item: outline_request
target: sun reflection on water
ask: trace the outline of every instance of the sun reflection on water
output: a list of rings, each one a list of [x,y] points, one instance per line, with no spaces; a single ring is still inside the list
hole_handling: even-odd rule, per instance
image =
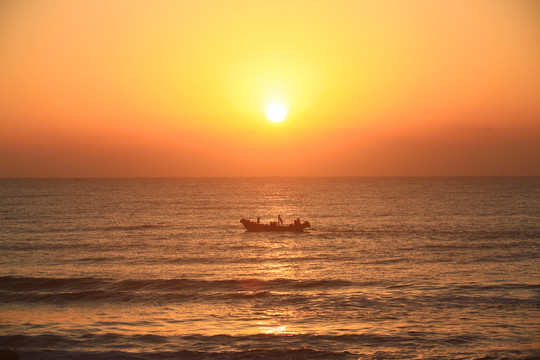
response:
[[[261,327],[261,333],[273,335],[294,335],[297,334],[293,331],[288,330],[287,326],[285,325],[280,325],[282,326],[270,327]]]
[[[297,314],[289,310],[276,308],[274,309],[269,309],[265,311],[265,319],[258,322],[259,328],[259,333],[265,334],[276,335],[293,335],[298,333],[292,330],[289,325],[284,324],[287,320],[291,320],[295,318]]]
[[[294,269],[290,265],[281,263],[270,263],[264,265],[264,269],[266,274],[269,279],[295,279]]]
[[[294,335],[298,333],[290,328],[289,322],[294,322],[298,315],[297,313],[286,307],[278,307],[268,304],[267,308],[263,310],[264,314],[258,324],[258,332],[262,334],[273,335]],[[266,279],[273,281],[283,279],[292,280],[296,280],[298,276],[293,265],[281,259],[290,257],[291,253],[288,249],[291,245],[291,239],[279,239],[284,241],[279,244],[273,242],[273,246],[271,252],[271,258],[276,261],[270,261],[264,264],[261,269]],[[272,291],[275,295],[285,295],[288,291],[282,291],[278,292]]]

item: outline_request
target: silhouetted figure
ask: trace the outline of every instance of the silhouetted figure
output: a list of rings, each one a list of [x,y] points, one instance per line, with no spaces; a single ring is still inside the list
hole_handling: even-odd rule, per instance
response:
[[[283,225],[283,221],[280,215],[278,215],[278,226],[279,224]]]
[[[299,226],[301,222],[299,218],[298,217],[295,221],[295,226]]]
[[[260,224],[260,217],[258,217],[257,220],[257,224]]]

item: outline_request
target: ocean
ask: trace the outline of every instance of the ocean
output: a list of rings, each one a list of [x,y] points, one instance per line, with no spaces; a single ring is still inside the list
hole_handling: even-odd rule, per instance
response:
[[[0,348],[16,351],[22,359],[459,359],[540,359],[540,177],[508,178],[484,177],[426,178],[398,178],[197,178],[157,179],[0,179]],[[248,233],[239,222],[241,218],[274,222],[280,214],[286,225],[295,219],[308,220],[313,226],[304,233]]]

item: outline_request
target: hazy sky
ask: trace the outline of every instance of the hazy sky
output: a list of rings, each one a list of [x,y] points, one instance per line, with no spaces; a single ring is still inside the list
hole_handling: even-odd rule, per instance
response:
[[[0,177],[165,176],[209,176],[472,175],[540,175],[540,2],[535,0],[345,1],[235,1],[183,1],[5,0],[0,3]],[[284,122],[272,123],[265,116],[264,107],[275,102],[290,110]]]

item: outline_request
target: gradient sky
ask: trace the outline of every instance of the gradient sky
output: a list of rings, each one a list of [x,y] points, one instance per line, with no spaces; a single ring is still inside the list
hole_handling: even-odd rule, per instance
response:
[[[212,0],[182,1],[4,0],[0,5],[0,177],[176,176],[318,176],[540,175],[540,2],[533,0],[348,1]],[[282,123],[270,123],[263,113],[264,105],[278,101],[289,108],[289,115]]]

